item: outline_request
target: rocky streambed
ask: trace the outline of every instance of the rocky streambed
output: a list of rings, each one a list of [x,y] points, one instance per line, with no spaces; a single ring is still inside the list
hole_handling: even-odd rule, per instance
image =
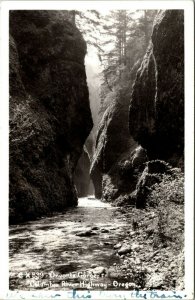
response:
[[[118,213],[118,209],[112,207],[108,204],[92,198],[91,199],[85,198],[80,198],[78,207],[68,210],[61,214],[17,225],[10,226],[10,289],[53,289],[69,289],[74,286],[78,288],[85,288],[90,282],[96,284],[95,289],[100,288],[113,288],[112,279],[119,276],[115,273],[118,273],[117,267],[120,262],[120,257],[116,253],[119,246],[130,226],[122,215]]]
[[[151,210],[139,210],[132,207],[125,208],[113,207],[94,198],[80,198],[78,206],[60,214],[30,222],[10,226],[10,290],[35,290],[39,289],[50,290],[89,289],[99,290],[126,289],[166,289],[178,287],[182,288],[182,259],[181,244],[169,241],[165,245],[160,242],[157,231],[158,213],[155,209]]]

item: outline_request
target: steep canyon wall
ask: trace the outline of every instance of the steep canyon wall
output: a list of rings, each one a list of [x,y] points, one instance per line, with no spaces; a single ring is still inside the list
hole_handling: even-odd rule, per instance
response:
[[[150,159],[162,159],[170,161],[174,166],[183,160],[184,142],[184,12],[181,10],[167,10],[159,13],[156,18],[150,44],[141,66],[137,73],[136,79],[133,87],[133,91],[130,105],[129,124],[130,133],[138,143],[146,149]]]
[[[84,61],[86,50],[86,45],[80,32],[73,24],[68,21],[65,13],[58,11],[10,11],[10,18],[10,219],[11,223],[32,219],[56,211],[61,211],[67,207],[77,205],[77,196],[73,180],[73,174],[78,160],[82,152],[85,141],[93,126],[89,104]]]
[[[108,107],[103,116],[98,131],[96,143],[96,149],[92,164],[91,173],[96,190],[97,196],[109,201],[117,200],[117,204],[125,201],[130,204],[139,203],[142,207],[142,201],[147,198],[145,193],[148,189],[146,185],[150,186],[158,181],[156,174],[162,174],[170,171],[170,167],[167,162],[173,166],[183,168],[184,134],[184,13],[180,10],[168,10],[166,11],[159,11],[154,22],[152,34],[147,51],[137,71],[133,85],[129,81],[129,89],[125,89],[113,96],[112,104]]]

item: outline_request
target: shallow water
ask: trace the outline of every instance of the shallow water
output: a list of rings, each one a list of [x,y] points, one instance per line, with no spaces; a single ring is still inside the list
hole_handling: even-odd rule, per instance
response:
[[[125,218],[119,213],[118,208],[111,207],[109,203],[104,203],[92,197],[87,198],[80,198],[78,207],[70,209],[61,214],[17,225],[10,226],[10,251],[9,255],[10,259],[10,289],[28,290],[43,289],[66,290],[72,287],[80,289],[84,288],[99,289],[112,289],[114,274],[117,272],[110,273],[110,267],[113,268],[113,264],[117,266],[120,261],[119,257],[114,249],[114,245],[123,240],[129,225]],[[84,232],[91,229],[89,236],[79,236],[80,232]],[[120,273],[120,281],[125,276]],[[94,284],[89,285],[90,281]]]

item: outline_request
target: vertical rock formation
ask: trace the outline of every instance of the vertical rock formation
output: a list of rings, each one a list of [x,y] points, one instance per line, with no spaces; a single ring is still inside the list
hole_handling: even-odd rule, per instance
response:
[[[162,172],[162,167],[167,165],[162,159],[174,166],[180,166],[183,170],[184,134],[184,12],[181,10],[168,10],[159,12],[156,18],[150,43],[147,51],[140,68],[137,73],[133,89],[130,106],[129,121],[129,125],[130,133],[136,141],[146,149],[150,160],[156,159],[154,161],[150,161],[147,165],[137,184],[135,193],[136,203],[137,207],[145,207],[147,196],[153,185],[161,181],[161,174],[168,173],[167,169]],[[155,166],[155,170],[148,169],[148,166]]]
[[[136,147],[135,141],[129,136],[128,125],[128,115],[129,99],[130,95],[129,90],[125,90],[120,90],[113,94],[113,100],[104,113],[101,121],[99,127],[96,142],[96,148],[91,167],[91,176],[94,184],[96,197],[99,198],[103,197],[105,200],[110,201],[114,200],[122,194],[125,194],[131,190],[131,183],[126,173],[131,172],[131,162],[130,165],[130,171],[127,165],[131,157],[131,153]]]
[[[78,197],[84,197],[90,195],[88,194],[93,194],[93,190],[91,185],[90,170],[90,159],[89,154],[86,147],[84,146],[82,154],[78,161],[74,174],[74,182],[76,186]]]
[[[144,168],[144,163],[148,160],[156,160],[151,163],[160,169],[152,173],[152,178],[156,178],[154,174],[162,173],[160,170],[164,164],[164,160],[175,166],[182,166],[184,145],[184,15],[182,10],[168,10],[159,12],[155,20],[150,43],[142,62],[137,72],[132,93],[130,97],[131,86],[128,91],[124,89],[120,92],[116,94],[113,100],[104,113],[99,128],[96,143],[96,150],[93,161],[91,172],[97,195],[109,201],[126,199],[129,204],[131,200],[137,201],[139,197],[139,206],[145,206],[145,203],[140,203],[146,200],[146,195],[141,191],[145,191],[144,185],[146,180],[140,181],[139,179]],[[128,117],[129,102],[131,98],[129,115]],[[129,123],[129,132],[126,124]],[[156,183],[154,179],[150,184]],[[147,164],[145,171],[147,174]]]
[[[146,148],[150,159],[162,159],[167,160],[176,166],[182,156],[183,158],[184,142],[184,12],[181,10],[168,10],[162,11],[157,15],[154,25],[150,44],[139,70],[138,70],[133,90],[130,107],[129,124],[130,133],[139,144]]]
[[[66,19],[68,17],[61,11],[11,11],[10,16],[10,222],[17,222],[34,218],[55,211],[61,211],[67,207],[77,205],[77,196],[73,181],[73,173],[83,148],[84,143],[92,127],[92,120],[89,106],[88,93],[84,63],[84,59],[86,52],[86,45],[78,29]]]

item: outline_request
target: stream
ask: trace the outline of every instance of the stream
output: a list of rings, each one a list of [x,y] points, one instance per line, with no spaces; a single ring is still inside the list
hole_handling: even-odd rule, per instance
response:
[[[9,250],[10,290],[35,290],[39,289],[50,290],[68,290],[72,288],[83,289],[120,289],[112,285],[114,280],[121,282],[125,280],[125,273],[117,269],[120,264],[121,259],[116,250],[115,245],[123,240],[130,225],[121,213],[119,208],[113,207],[108,203],[104,203],[91,196],[87,198],[79,198],[79,202],[77,207],[69,209],[65,212],[49,217],[45,217],[38,220],[10,226],[9,243]]]

